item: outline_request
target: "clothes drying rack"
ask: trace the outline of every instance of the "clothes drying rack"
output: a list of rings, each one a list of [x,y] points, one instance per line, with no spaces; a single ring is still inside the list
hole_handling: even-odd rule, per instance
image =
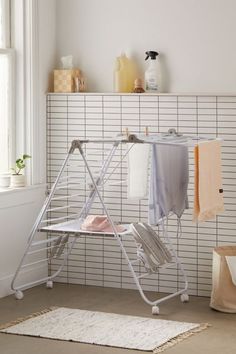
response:
[[[92,235],[107,237],[112,237],[116,239],[125,258],[135,283],[144,301],[148,304],[152,306],[152,314],[159,314],[159,304],[176,296],[180,295],[181,301],[186,303],[189,299],[188,292],[188,282],[186,274],[182,264],[173,246],[169,236],[165,219],[160,219],[158,227],[173,257],[171,262],[160,266],[160,268],[176,267],[183,279],[184,285],[182,289],[155,300],[150,300],[145,293],[140,280],[154,273],[146,271],[141,274],[136,270],[135,265],[140,264],[140,259],[131,260],[124,244],[124,240],[127,234],[130,234],[129,226],[126,224],[126,231],[120,233],[116,231],[115,224],[103,199],[101,191],[104,185],[122,162],[134,144],[160,144],[183,145],[189,147],[193,147],[201,141],[215,140],[210,138],[195,136],[190,136],[178,134],[174,129],[170,129],[167,134],[143,135],[128,134],[119,136],[115,138],[99,139],[89,139],[73,140],[59,172],[30,233],[25,251],[12,281],[11,287],[15,294],[16,299],[23,299],[23,290],[42,283],[46,283],[47,288],[53,288],[53,280],[59,275],[66,263],[76,242],[81,236]],[[67,212],[66,215],[49,218],[52,212],[66,212],[71,206],[70,201],[77,197],[80,193],[69,193],[70,189],[72,176],[68,173],[67,166],[69,166],[70,161],[75,152],[79,152],[81,158],[86,171],[90,178],[90,187],[89,194],[84,204],[79,212],[72,214]],[[104,214],[107,216],[113,231],[106,233],[86,231],[81,230],[81,224],[89,213],[96,197],[99,200]],[[100,170],[99,175],[95,177],[93,173],[86,157],[86,144],[112,144]],[[19,281],[20,274],[35,267],[43,265],[47,266],[55,259],[61,261],[56,270],[47,276],[30,282],[25,282]],[[129,144],[121,159],[110,172],[108,172],[111,167],[111,163],[118,148],[122,144]],[[53,202],[61,202],[59,206],[52,205]],[[57,195],[56,192],[63,190],[64,194]],[[45,231],[49,235],[45,239]]]

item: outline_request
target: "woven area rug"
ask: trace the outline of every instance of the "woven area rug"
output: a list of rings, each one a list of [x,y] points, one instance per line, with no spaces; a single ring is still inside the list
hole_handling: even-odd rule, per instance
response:
[[[52,308],[18,320],[0,327],[0,332],[3,333],[32,336],[53,339],[116,347],[129,349],[133,349],[147,351],[152,351],[158,353],[195,333],[204,329],[209,325],[164,320],[158,319],[114,314],[108,313],[66,308]]]

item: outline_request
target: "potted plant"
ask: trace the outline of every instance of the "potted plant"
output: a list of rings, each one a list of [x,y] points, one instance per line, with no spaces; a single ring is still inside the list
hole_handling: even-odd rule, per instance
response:
[[[20,187],[24,187],[25,185],[25,175],[24,175],[20,172],[25,168],[26,164],[26,159],[32,158],[30,157],[32,156],[25,154],[22,157],[17,159],[15,163],[15,167],[11,168],[11,170],[15,173],[12,173],[11,178],[10,187],[14,187],[15,188]]]

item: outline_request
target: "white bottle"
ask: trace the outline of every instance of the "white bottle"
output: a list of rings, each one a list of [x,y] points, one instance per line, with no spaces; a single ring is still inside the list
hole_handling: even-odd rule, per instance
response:
[[[158,92],[160,91],[158,73],[158,69],[156,57],[158,56],[158,53],[154,51],[150,51],[146,52],[146,54],[147,56],[145,60],[146,60],[150,57],[151,61],[150,59],[149,65],[146,71],[145,72],[145,91],[148,92]]]

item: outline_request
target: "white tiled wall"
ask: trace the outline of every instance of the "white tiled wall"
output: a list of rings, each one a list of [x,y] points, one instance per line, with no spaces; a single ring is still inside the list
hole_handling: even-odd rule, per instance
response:
[[[47,172],[49,186],[54,180],[71,142],[74,138],[113,137],[128,127],[130,132],[143,132],[147,125],[150,132],[165,132],[170,128],[175,128],[183,134],[197,134],[211,137],[220,136],[224,139],[222,148],[225,207],[225,213],[217,217],[216,220],[197,225],[192,222],[193,188],[193,151],[189,150],[190,164],[190,178],[189,191],[190,209],[185,212],[182,221],[182,235],[181,239],[176,239],[176,219],[171,219],[169,229],[172,240],[187,272],[189,283],[189,294],[209,296],[211,288],[211,267],[212,249],[217,245],[223,245],[236,243],[236,159],[235,155],[236,143],[236,96],[172,95],[164,95],[132,94],[128,95],[108,94],[49,94],[47,98],[48,146],[47,150],[48,158]],[[115,240],[98,237],[82,237],[77,243],[64,270],[57,281],[92,285],[133,288],[134,284],[125,261]],[[104,188],[103,195],[111,214],[116,221],[131,222],[147,219],[147,200],[143,200],[137,203],[126,199],[126,183]],[[179,287],[182,281],[175,269],[167,269],[162,271],[148,280],[143,280],[146,290],[171,292]],[[107,144],[86,146],[89,162],[95,174],[107,152]],[[80,181],[88,181],[83,165],[76,154],[73,158],[69,171],[71,175],[78,176]],[[82,192],[72,209],[72,213],[77,211],[77,207],[81,207],[85,199],[87,185],[77,184],[70,190]],[[123,161],[110,181],[126,181],[126,161]],[[125,240],[129,254],[134,258],[136,251],[132,240],[128,238]],[[113,166],[122,159],[119,151],[114,160]],[[92,211],[99,213],[99,204],[96,200]],[[54,269],[56,260],[49,268]]]

